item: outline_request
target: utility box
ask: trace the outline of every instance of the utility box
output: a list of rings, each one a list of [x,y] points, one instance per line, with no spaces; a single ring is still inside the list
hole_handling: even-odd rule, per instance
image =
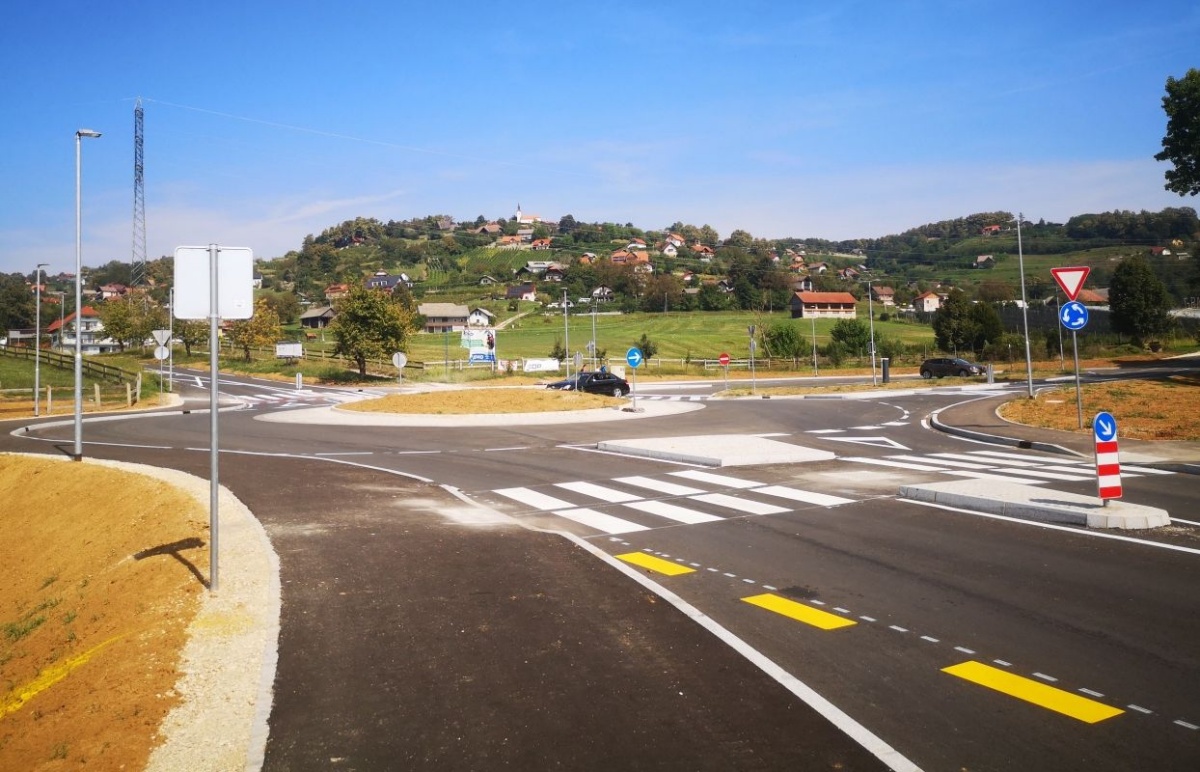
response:
[[[890,358],[884,357],[880,359],[882,370],[882,382],[887,385],[890,381]]]

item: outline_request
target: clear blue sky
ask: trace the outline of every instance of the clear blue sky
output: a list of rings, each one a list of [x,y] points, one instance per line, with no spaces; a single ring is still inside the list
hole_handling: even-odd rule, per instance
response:
[[[305,235],[356,216],[399,219],[438,213],[462,219],[510,217],[519,201],[526,212],[659,229],[677,220],[766,237],[868,238],[981,211],[1006,210],[1058,222],[1080,213],[1200,205],[1163,190],[1165,164],[1154,161],[1166,125],[1161,103],[1166,79],[1200,65],[1200,5],[1193,0],[1058,2],[912,0],[837,2],[621,0],[599,3],[246,2],[45,2],[11,5],[0,31],[0,176],[0,272],[29,272],[41,261],[54,273],[74,267],[74,131],[91,127],[105,136],[83,142],[84,265],[131,259],[134,99],[144,98],[146,214],[149,258],[171,253],[177,245],[249,246],[263,258],[299,248]]]

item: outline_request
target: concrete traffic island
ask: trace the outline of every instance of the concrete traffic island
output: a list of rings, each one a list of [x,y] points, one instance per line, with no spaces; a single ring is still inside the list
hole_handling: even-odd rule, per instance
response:
[[[1111,499],[1106,507],[1097,497],[1063,492],[1025,485],[993,481],[963,480],[938,483],[903,485],[899,491],[900,497],[920,501],[1033,521],[1078,525],[1087,527],[1131,530],[1155,528],[1170,525],[1168,513],[1163,509]]]

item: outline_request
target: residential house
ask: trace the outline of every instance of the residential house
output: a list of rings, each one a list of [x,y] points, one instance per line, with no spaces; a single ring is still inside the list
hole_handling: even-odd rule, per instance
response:
[[[324,329],[334,318],[337,314],[332,307],[328,305],[316,306],[305,311],[300,316],[300,322],[302,327],[310,329]]]
[[[792,318],[839,318],[852,319],[856,318],[856,311],[857,301],[853,295],[847,292],[805,292],[794,292],[790,305]]]
[[[667,234],[665,241],[670,245],[677,249],[684,246],[685,240],[682,235],[672,232]]]
[[[324,290],[323,295],[326,301],[330,303],[349,294],[350,290],[349,285],[342,283],[328,285]]]
[[[440,232],[453,232],[457,227],[457,223],[451,218],[446,216],[439,219],[436,224]]]
[[[254,289],[261,289],[263,284],[263,274],[255,270],[252,274],[252,285]]]
[[[547,238],[543,238],[541,239],[534,239],[530,244],[530,249],[535,250],[542,251],[551,249],[551,239]]]
[[[425,318],[425,326],[424,331],[428,333],[440,333],[464,330],[468,325],[469,312],[467,306],[453,303],[423,303],[418,305],[418,313]]]
[[[838,269],[837,274],[838,278],[844,281],[855,281],[861,275],[859,271],[851,267],[846,267],[844,268]]]
[[[887,307],[895,306],[895,293],[894,288],[881,285],[872,285],[870,288],[871,295],[873,300]]]
[[[931,313],[935,312],[940,308],[941,302],[941,296],[932,291],[928,291],[914,298],[913,306],[916,311],[926,313]]]
[[[810,292],[814,290],[815,286],[810,276],[806,275],[801,276],[790,285],[793,292]]]
[[[522,228],[518,230],[516,235],[520,237],[523,242],[531,242],[533,237],[534,232],[532,228]]]
[[[614,291],[609,287],[602,285],[592,290],[591,295],[592,299],[596,302],[607,302],[613,300],[614,296]]]
[[[709,246],[697,243],[691,247],[693,254],[701,260],[701,262],[711,262],[716,252]]]
[[[997,224],[983,226],[981,230],[981,234],[987,236],[994,235],[1001,232],[1001,225]]]
[[[96,310],[90,306],[84,306],[80,315],[80,323],[76,326],[76,314],[73,312],[65,317],[54,321],[46,330],[51,335],[52,347],[57,333],[57,349],[62,350],[74,349],[76,343],[76,335],[78,327],[79,343],[82,353],[91,355],[110,353],[119,350],[118,342],[105,334],[103,325]]]
[[[661,243],[658,247],[659,252],[665,256],[670,257],[676,257],[678,253],[678,250],[676,246],[668,241]]]
[[[611,262],[615,265],[629,265],[648,264],[650,260],[648,251],[633,251],[626,249],[621,249],[613,252],[610,257]]]
[[[392,293],[397,285],[403,285],[411,289],[413,284],[408,275],[404,273],[397,275],[391,275],[385,271],[381,270],[376,272],[365,280],[364,286],[368,289],[377,289]]]
[[[495,314],[486,309],[479,307],[470,310],[467,321],[468,327],[492,327],[496,318]]]
[[[808,271],[812,274],[814,273],[820,275],[824,274],[829,268],[828,264],[824,262],[819,262],[808,265]]]
[[[560,263],[551,263],[546,269],[542,277],[547,281],[560,282],[565,278],[565,269]]]
[[[494,285],[500,283],[497,279],[489,275],[483,275],[479,281],[479,285],[483,286],[487,286]]]
[[[118,283],[111,283],[100,286],[100,300],[106,300],[123,296],[127,294],[129,290],[128,286]]]
[[[976,268],[992,268],[995,264],[994,256],[989,254],[990,255],[981,255],[976,257],[973,267]]]
[[[513,300],[536,301],[536,286],[531,282],[525,282],[520,284],[507,287],[505,298],[508,300]]]
[[[523,239],[518,235],[511,236],[503,236],[498,239],[496,243],[498,248],[509,249],[520,249],[523,245]]]
[[[503,226],[496,222],[489,222],[473,230],[475,233],[481,235],[498,235],[503,233]]]
[[[1102,289],[1080,289],[1075,300],[1086,306],[1107,306],[1109,303],[1109,291],[1107,287]]]

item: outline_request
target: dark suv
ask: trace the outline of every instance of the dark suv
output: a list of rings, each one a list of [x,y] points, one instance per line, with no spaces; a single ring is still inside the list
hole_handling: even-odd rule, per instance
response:
[[[972,363],[962,358],[932,358],[924,361],[920,367],[920,374],[922,378],[928,379],[936,376],[940,378],[947,375],[964,377],[983,374],[985,370],[984,366]]]

